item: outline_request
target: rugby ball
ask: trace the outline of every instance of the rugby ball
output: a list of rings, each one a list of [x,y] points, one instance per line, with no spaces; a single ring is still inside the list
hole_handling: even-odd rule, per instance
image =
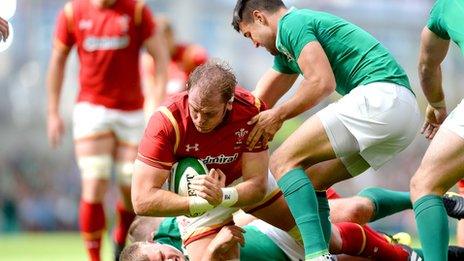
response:
[[[182,196],[196,196],[196,193],[190,187],[191,181],[195,176],[200,175],[205,175],[209,172],[205,164],[200,160],[191,157],[187,157],[180,160],[173,165],[171,169],[170,184],[170,191]]]

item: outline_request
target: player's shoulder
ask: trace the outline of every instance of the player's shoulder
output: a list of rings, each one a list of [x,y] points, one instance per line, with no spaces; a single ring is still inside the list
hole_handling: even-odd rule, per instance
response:
[[[249,91],[241,87],[237,86],[234,93],[234,108],[240,115],[249,116],[253,116],[257,114],[261,111],[265,109],[265,105],[260,99],[256,97]]]
[[[165,112],[164,114],[169,113],[177,120],[180,120],[180,118],[185,116],[185,113],[189,112],[188,111],[188,96],[187,91],[183,91],[183,92],[173,94],[168,96],[158,110],[158,111]]]

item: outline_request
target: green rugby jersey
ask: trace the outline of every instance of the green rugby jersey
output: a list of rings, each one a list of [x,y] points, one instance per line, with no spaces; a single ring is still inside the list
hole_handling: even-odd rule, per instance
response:
[[[279,54],[275,56],[273,68],[282,73],[289,74],[302,73],[297,61],[304,46],[312,41],[318,41],[326,53],[336,79],[336,91],[343,96],[358,86],[376,82],[390,82],[406,87],[412,91],[406,73],[389,52],[371,35],[359,27],[331,14],[305,9],[300,10],[292,7],[279,21],[276,44]]]
[[[443,39],[447,40],[451,40],[455,42],[460,48],[463,55],[464,55],[464,0],[437,0],[430,12],[430,16],[427,23],[427,27],[438,36]]]
[[[290,260],[287,256],[267,235],[263,233],[256,227],[251,225],[248,225],[243,227],[245,231],[244,236],[245,242],[245,246],[240,248],[240,260],[251,261],[266,261],[270,260],[283,261]],[[159,243],[171,245],[172,246],[183,252],[182,246],[182,242],[177,222],[174,217],[168,217],[163,220],[153,238],[153,240]]]

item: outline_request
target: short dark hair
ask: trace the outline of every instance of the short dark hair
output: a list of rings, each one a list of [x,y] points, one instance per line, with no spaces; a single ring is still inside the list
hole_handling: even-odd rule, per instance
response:
[[[187,87],[189,91],[195,88],[200,88],[199,90],[202,97],[211,97],[214,95],[221,95],[223,103],[230,101],[233,96],[237,82],[236,78],[229,65],[225,62],[218,59],[214,59],[209,61],[204,64],[199,66],[191,73],[187,82]]]
[[[143,242],[134,242],[136,243],[132,243],[124,248],[119,258],[119,261],[148,261],[150,260],[148,256],[141,251],[141,246],[147,243]]]
[[[272,13],[278,10],[283,7],[285,8],[285,5],[282,0],[238,0],[234,9],[233,16],[232,25],[237,32],[240,32],[239,23],[243,21],[247,22],[251,21],[252,15],[252,11],[255,10],[267,11]]]

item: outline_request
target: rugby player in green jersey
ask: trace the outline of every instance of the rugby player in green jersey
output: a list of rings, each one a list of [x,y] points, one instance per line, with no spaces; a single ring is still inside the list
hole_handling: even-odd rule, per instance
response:
[[[441,64],[447,53],[450,41],[454,41],[460,48],[464,55],[464,0],[438,0],[432,8],[428,22],[422,32],[419,60],[419,74],[421,86],[428,102],[425,118],[425,122],[422,131],[428,139],[433,139],[427,150],[419,168],[411,180],[410,189],[418,230],[426,261],[438,261],[447,259],[447,248],[449,241],[448,221],[446,217],[445,209],[441,200],[441,196],[463,177],[464,169],[464,102],[462,101],[448,116],[442,84]]]
[[[268,142],[285,121],[315,106],[335,91],[345,97],[328,106],[302,124],[271,156],[270,168],[278,181],[302,235],[306,260],[328,260],[329,256],[327,244],[330,237],[329,209],[324,190],[336,183],[356,176],[371,167],[376,170],[409,145],[417,134],[420,122],[420,113],[406,74],[390,53],[371,35],[359,27],[331,14],[304,9],[287,8],[281,0],[238,0],[233,15],[233,26],[257,47],[263,46],[274,56],[274,66],[265,73],[257,84],[254,94],[273,108],[262,112],[252,119],[249,124],[256,124],[247,141],[251,149],[259,141]],[[273,106],[291,87],[299,75],[304,78],[292,98],[279,105]]]

